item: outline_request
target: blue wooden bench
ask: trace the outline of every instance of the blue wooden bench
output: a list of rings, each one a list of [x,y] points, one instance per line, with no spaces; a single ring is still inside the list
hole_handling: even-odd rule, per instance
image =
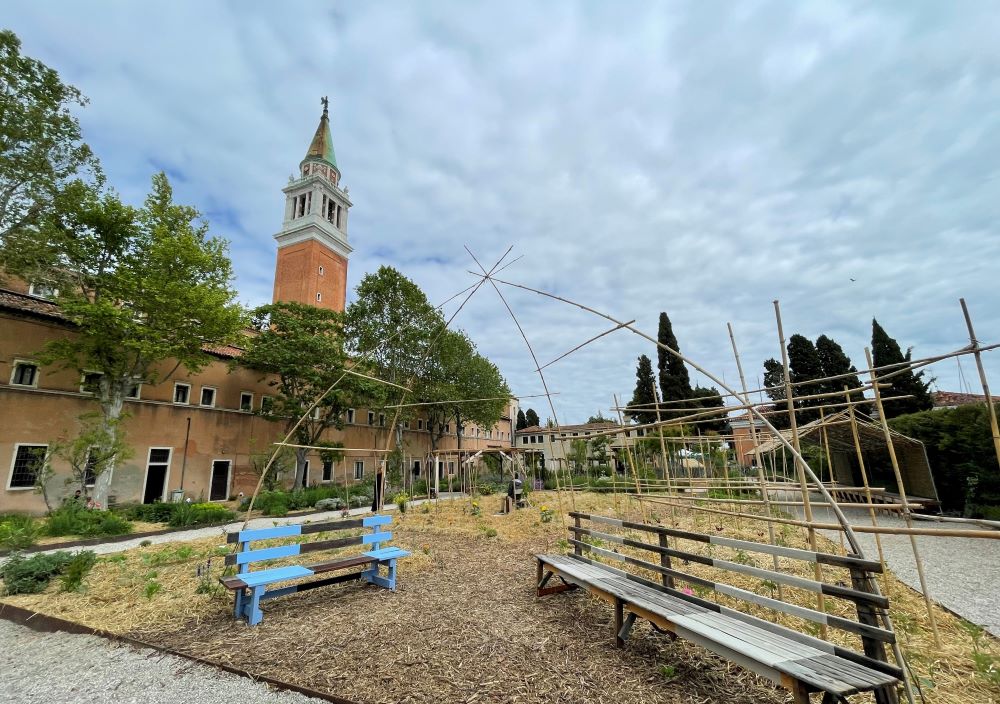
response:
[[[234,615],[237,619],[244,618],[250,626],[260,623],[263,617],[260,605],[262,601],[327,585],[358,579],[395,591],[396,582],[396,560],[410,555],[408,551],[392,546],[382,546],[393,538],[385,528],[393,521],[389,515],[374,515],[361,518],[311,524],[291,525],[241,531],[227,534],[227,543],[239,543],[239,551],[227,556],[225,565],[239,567],[236,575],[219,578],[222,585],[235,593]],[[250,564],[292,557],[316,551],[355,546],[362,546],[365,550],[359,554],[311,565],[288,565],[251,571]],[[253,549],[254,542],[355,529],[370,528],[371,533],[308,542],[298,541],[290,544]],[[363,566],[359,571],[318,580],[299,583],[277,588],[268,588],[275,584],[345,569]],[[384,566],[387,574],[380,573]]]

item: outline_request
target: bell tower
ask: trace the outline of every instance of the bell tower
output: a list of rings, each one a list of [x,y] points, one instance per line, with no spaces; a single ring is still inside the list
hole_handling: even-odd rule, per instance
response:
[[[283,224],[280,232],[275,235],[278,245],[273,297],[274,302],[297,302],[340,311],[345,309],[348,259],[352,249],[348,243],[347,229],[348,211],[351,206],[347,190],[340,187],[341,174],[336,163],[329,122],[328,99],[324,97],[322,116],[306,155],[302,161],[298,178],[292,177],[283,190],[286,200]]]

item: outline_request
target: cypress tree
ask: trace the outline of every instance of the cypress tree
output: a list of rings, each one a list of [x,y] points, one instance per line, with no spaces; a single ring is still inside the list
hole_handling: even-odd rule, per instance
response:
[[[845,386],[852,390],[862,386],[857,374],[857,370],[851,363],[850,359],[839,344],[825,335],[821,335],[817,338],[815,346],[820,362],[823,377],[837,376],[847,374],[845,378],[823,382],[821,392],[829,392],[842,393]],[[855,410],[869,415],[871,410],[868,404],[855,406]],[[859,391],[851,394],[851,401],[858,401],[864,399],[864,394]],[[823,401],[827,403],[841,403],[843,397],[831,397]]]
[[[525,414],[523,410],[519,408],[517,415],[516,424],[516,430],[522,430],[527,427],[527,424]]]
[[[891,387],[879,389],[883,396],[896,396],[907,395],[912,397],[883,403],[886,417],[891,418],[901,415],[932,409],[933,403],[929,391],[930,381],[923,382],[924,371],[914,373],[910,368],[885,380]],[[879,367],[911,361],[911,348],[904,355],[897,341],[890,337],[874,318],[873,320],[872,349],[874,367]],[[897,368],[883,371],[879,376],[896,372]]]
[[[540,425],[540,421],[538,416],[534,409],[529,408],[525,413],[525,419],[528,427],[534,427]]]
[[[657,417],[655,406],[655,381],[650,358],[642,354],[638,359],[636,374],[636,386],[634,390],[632,399],[628,405],[630,407],[639,407],[635,410],[630,410],[626,413],[631,419],[639,423],[651,423],[656,421]]]
[[[692,398],[692,391],[689,374],[682,360],[658,346],[658,375],[662,401],[667,402],[684,400]],[[675,351],[680,352],[677,339],[672,329],[672,325],[666,312],[660,312],[657,341],[664,345]],[[665,418],[684,415],[684,408],[686,404],[676,404],[668,406],[661,415]]]
[[[767,419],[778,429],[785,429],[790,426],[785,399],[786,399],[784,384],[784,368],[781,362],[773,358],[764,361],[763,385],[768,388],[766,392],[769,398],[773,401],[772,412]]]
[[[692,391],[693,405],[700,410],[706,410],[719,407],[719,413],[714,416],[705,416],[699,419],[697,426],[702,432],[723,432],[728,422],[723,400],[717,388],[713,386],[708,388],[697,385]]]
[[[789,339],[787,346],[789,363],[790,379],[793,384],[801,384],[793,388],[793,396],[801,396],[814,394],[821,391],[821,385],[816,383],[805,383],[822,377],[822,368],[820,358],[814,345],[808,338],[798,334],[794,334]],[[812,408],[824,404],[824,399],[808,399],[799,401],[795,401],[796,419],[799,424],[807,423],[819,417],[819,412]]]

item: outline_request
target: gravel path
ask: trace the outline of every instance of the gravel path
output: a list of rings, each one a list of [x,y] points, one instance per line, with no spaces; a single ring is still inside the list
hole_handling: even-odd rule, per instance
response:
[[[1000,540],[953,537],[916,536],[917,546],[922,560],[930,598],[970,621],[982,626],[995,635],[1000,636],[1000,591],[997,587],[997,579],[1000,574]],[[887,565],[899,579],[919,592],[921,589],[909,536],[901,535],[881,535],[881,542]],[[918,528],[961,530],[984,530],[982,525],[918,521],[913,521]],[[856,533],[867,558],[878,559],[877,545],[873,534]],[[844,509],[853,525],[871,525],[867,509]],[[905,527],[905,521],[899,516],[878,515],[878,525],[888,527]],[[837,522],[831,511],[814,505],[814,519],[823,522]],[[821,531],[837,543],[839,539],[834,532]]]
[[[212,704],[309,704],[323,701],[292,692],[272,690],[264,684],[175,656],[113,643],[95,636],[60,633],[40,633],[16,624],[0,620],[0,701],[7,703],[55,704],[106,701],[124,704],[178,704],[184,702]]]

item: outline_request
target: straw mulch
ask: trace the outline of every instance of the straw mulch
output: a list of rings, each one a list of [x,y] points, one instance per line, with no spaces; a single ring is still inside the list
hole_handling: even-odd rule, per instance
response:
[[[532,508],[507,516],[490,515],[499,505],[499,497],[484,497],[478,517],[469,501],[442,502],[428,511],[417,506],[394,521],[395,542],[414,553],[400,563],[399,589],[395,594],[353,582],[267,602],[264,623],[253,629],[232,621],[230,596],[214,586],[227,548],[220,539],[144,548],[101,560],[86,581],[85,593],[61,594],[53,586],[43,595],[4,598],[11,603],[123,633],[223,663],[362,702],[585,701],[775,703],[789,701],[786,691],[691,644],[657,635],[646,624],[638,625],[623,651],[612,647],[610,607],[578,591],[535,599],[533,552],[565,552],[565,531],[558,515],[550,524],[539,521],[542,502],[558,512],[557,496],[534,494]],[[945,648],[935,653],[921,597],[890,577],[889,592],[900,641],[922,685],[925,700],[933,704],[1000,704],[1000,690],[974,665],[972,639],[959,620],[941,610],[937,616]],[[683,510],[646,511],[645,520],[763,542],[762,526]],[[641,520],[640,507],[621,497],[563,494],[562,506]],[[714,556],[771,567],[769,556],[723,554],[716,546]],[[760,581],[726,574],[726,581],[768,595]],[[816,608],[815,596],[786,589],[785,599]],[[804,546],[806,538],[794,529],[780,535],[785,544]],[[980,652],[1000,656],[994,641],[986,636],[978,645]],[[781,568],[811,577],[811,568],[783,561]],[[828,611],[852,615],[841,600],[827,600]],[[828,637],[856,648],[851,635],[831,630]],[[689,564],[680,569],[708,576],[711,569]],[[784,623],[811,632],[806,623],[782,617]],[[679,547],[691,551],[705,549],[683,541]],[[837,546],[824,540],[821,548],[836,553]],[[829,582],[843,577],[833,572],[823,575]],[[773,618],[773,612],[758,610],[757,615]],[[208,577],[196,576],[199,565]]]

